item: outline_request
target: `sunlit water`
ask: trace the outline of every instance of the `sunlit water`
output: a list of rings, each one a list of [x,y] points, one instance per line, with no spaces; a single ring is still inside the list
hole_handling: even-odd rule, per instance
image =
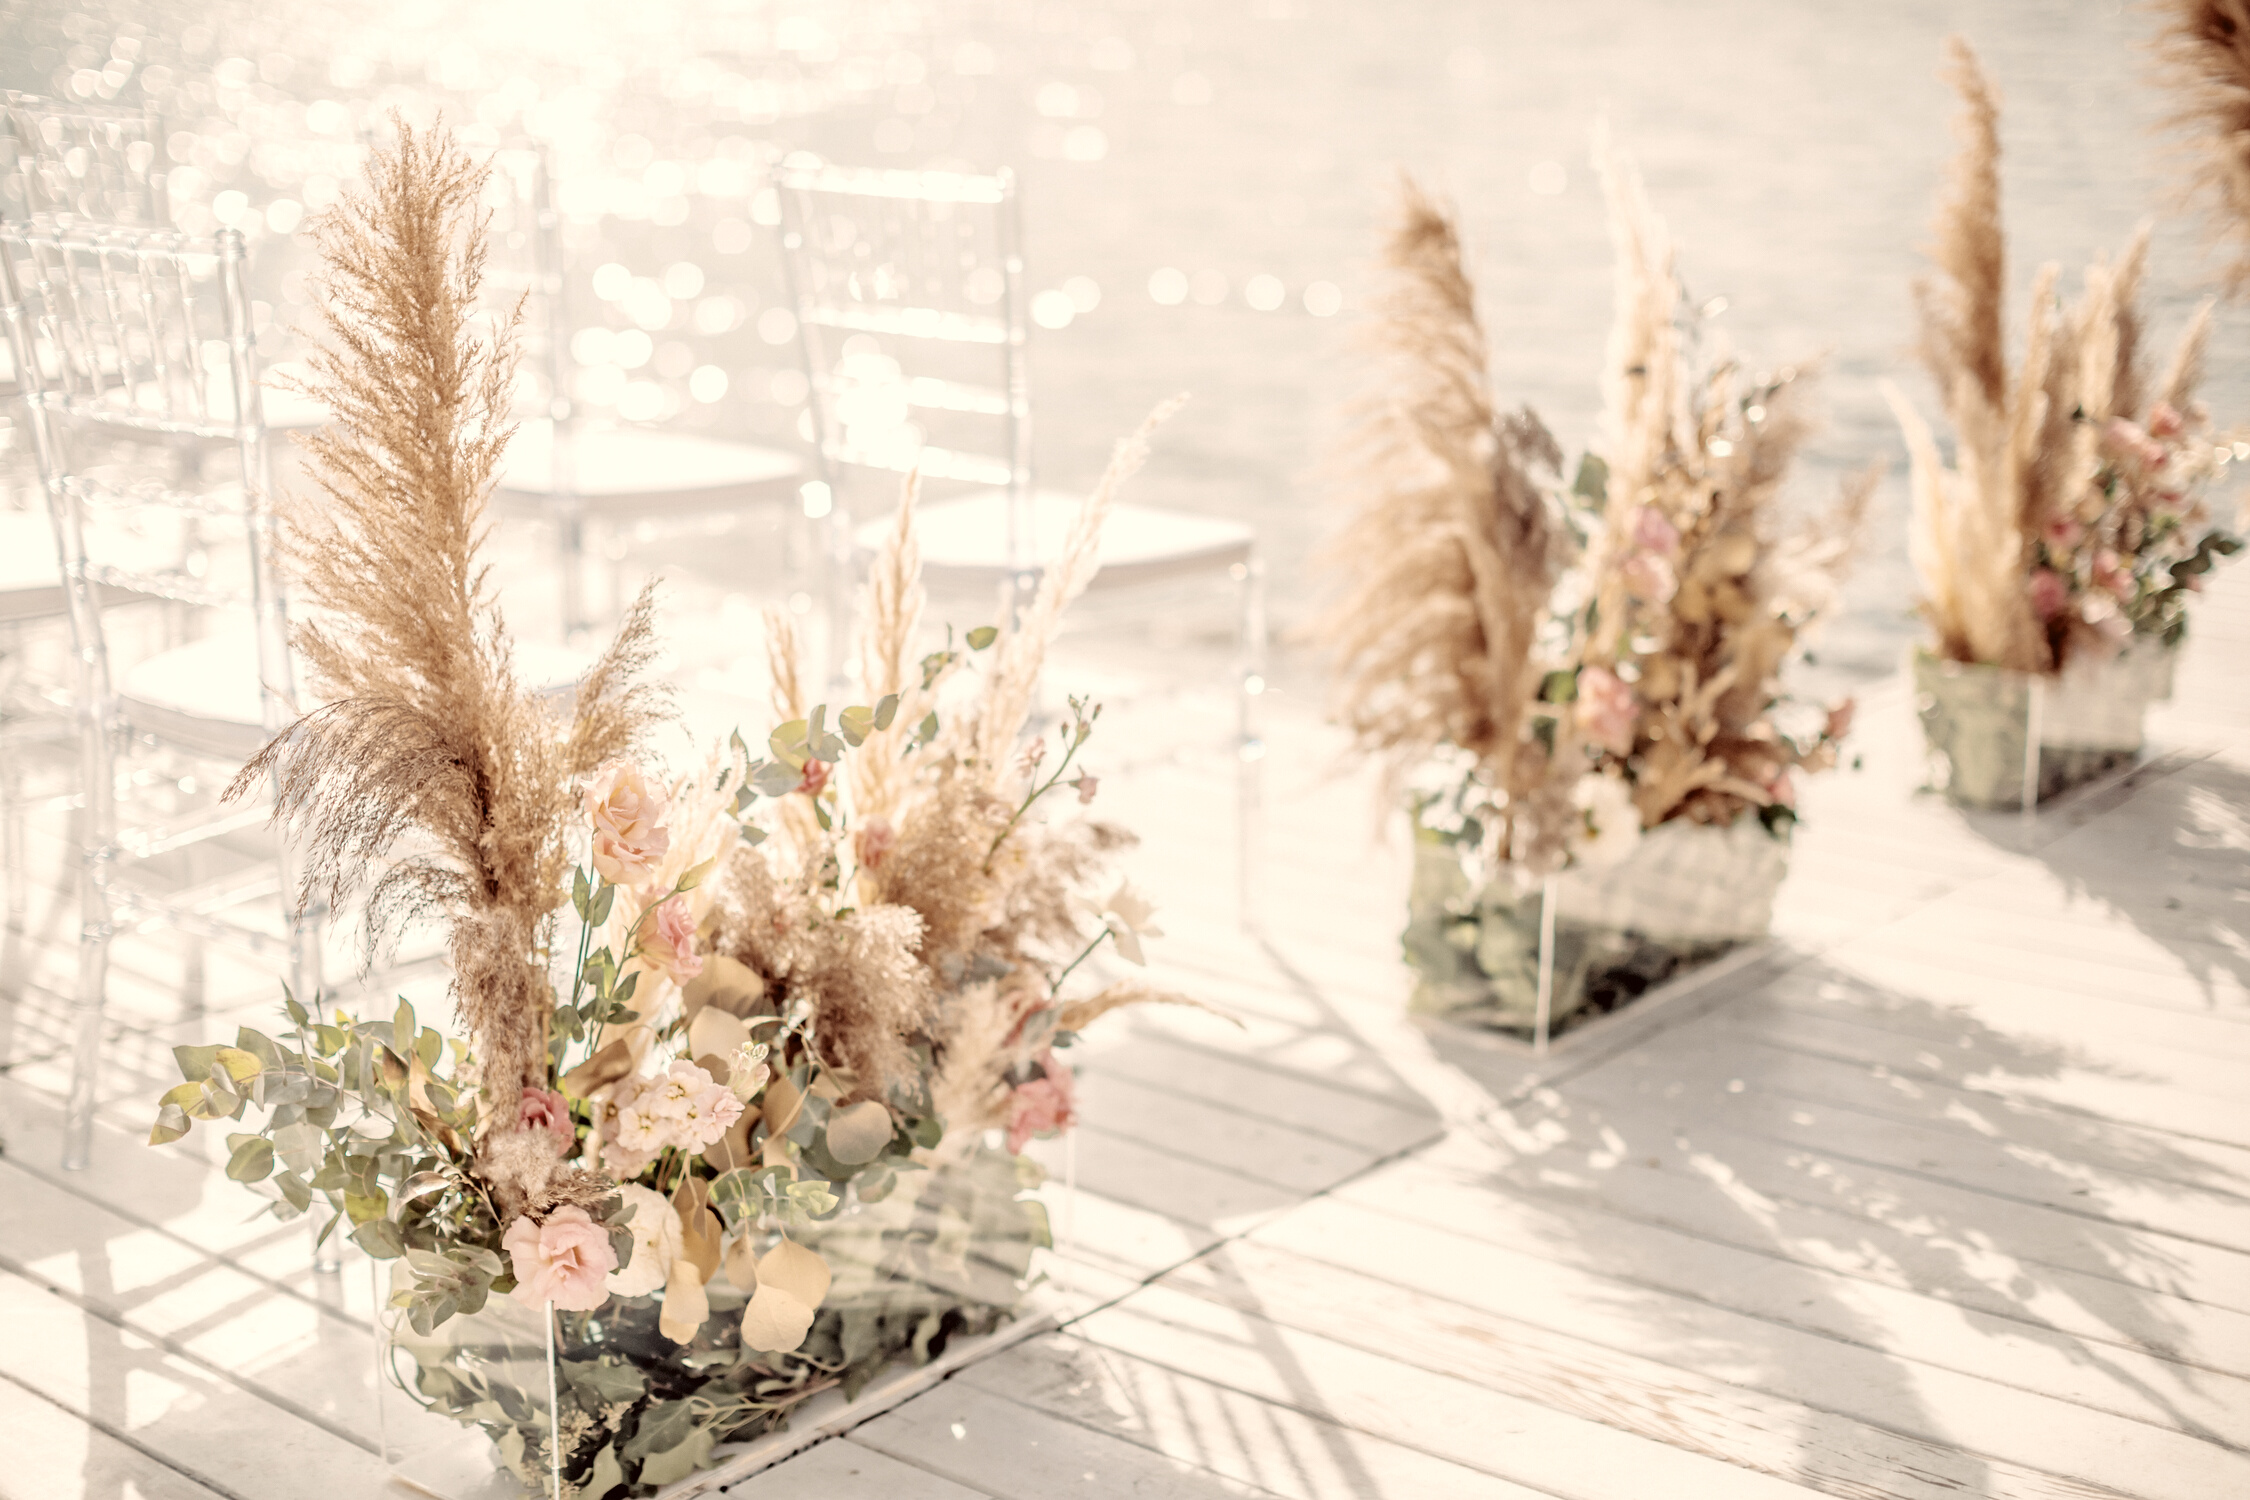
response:
[[[1469,229],[1502,399],[1533,403],[1573,450],[1591,438],[1611,287],[1605,225],[1585,157],[1598,118],[1642,164],[1697,302],[1724,299],[1711,329],[1755,366],[1825,356],[1829,422],[1798,477],[1801,500],[1825,499],[1841,473],[1878,457],[1893,467],[1845,612],[1822,642],[1823,678],[1885,672],[1914,632],[1903,537],[1903,454],[1875,383],[1892,375],[1930,404],[1910,359],[1909,295],[1947,137],[1948,97],[1933,73],[1944,33],[1967,32],[2006,89],[2007,209],[2016,285],[2044,258],[2076,267],[2160,207],[2168,181],[2150,125],[2160,105],[2144,74],[2141,18],[2114,4],[1781,5],[1722,0],[1557,5],[1258,0],[1252,3],[685,5],[405,3],[70,6],[0,2],[0,71],[11,86],[158,107],[184,228],[231,222],[258,240],[277,345],[303,316],[302,248],[287,236],[350,175],[356,132],[385,104],[555,144],[576,301],[590,329],[574,343],[579,397],[623,417],[788,441],[803,397],[759,172],[779,151],[806,146],[842,162],[1019,170],[1040,328],[1033,349],[1038,461],[1044,481],[1082,484],[1153,401],[1190,391],[1137,497],[1255,521],[1270,558],[1278,623],[1302,622],[1318,594],[1312,558],[1327,522],[1319,459],[1359,369],[1349,343],[1388,182],[1404,166],[1453,197]],[[2149,293],[2160,342],[2179,328],[2201,287],[2192,225],[2161,225]],[[2217,339],[2209,397],[2222,420],[2244,411],[2243,321],[2229,317]]]

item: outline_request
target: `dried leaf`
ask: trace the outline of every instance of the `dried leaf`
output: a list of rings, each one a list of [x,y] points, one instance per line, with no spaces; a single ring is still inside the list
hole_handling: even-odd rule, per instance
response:
[[[692,1261],[683,1257],[674,1261],[666,1285],[658,1330],[672,1342],[683,1345],[691,1342],[710,1313],[702,1270]]]
[[[893,1138],[895,1126],[889,1108],[877,1100],[866,1100],[831,1115],[827,1128],[827,1150],[837,1163],[848,1166],[861,1165],[876,1159]]]

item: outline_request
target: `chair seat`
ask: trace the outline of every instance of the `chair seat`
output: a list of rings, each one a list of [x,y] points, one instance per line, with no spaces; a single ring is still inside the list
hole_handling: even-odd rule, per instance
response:
[[[61,617],[68,609],[50,516],[44,509],[0,512],[0,625]],[[154,575],[176,565],[180,548],[176,539],[138,537],[105,529],[97,543],[101,559],[132,572]],[[102,590],[102,604],[108,607],[152,596],[110,585]]]
[[[267,741],[255,634],[237,626],[144,660],[122,675],[118,693],[123,714],[133,729],[197,749],[247,760]],[[520,679],[545,696],[570,692],[595,662],[592,653],[561,646],[518,643],[514,653]]]
[[[246,629],[229,629],[201,640],[148,657],[121,675],[118,684],[119,707],[133,730],[230,759],[248,760],[267,740],[255,634]]]
[[[1248,561],[1255,543],[1255,529],[1240,522],[1121,503],[1114,506],[1103,529],[1098,584],[1129,582]],[[994,489],[917,507],[916,532],[925,568],[997,574],[1008,572],[1008,496]],[[1042,566],[1058,557],[1085,498],[1079,494],[1043,490],[1034,493],[1028,510],[1033,522],[1032,565]],[[887,517],[856,527],[855,537],[862,549],[879,550],[892,522]]]
[[[723,509],[739,504],[795,498],[804,470],[799,457],[780,450],[654,429],[586,423],[570,429],[569,488],[583,503],[587,514],[599,518],[629,518],[656,509],[671,511]],[[504,503],[545,502],[556,490],[555,425],[545,418],[522,423],[503,458],[499,489]]]
[[[334,411],[323,403],[286,388],[279,382],[291,377],[302,378],[308,373],[304,365],[283,363],[266,367],[260,378],[262,415],[267,432],[305,431],[321,427],[333,420]],[[235,420],[232,378],[226,367],[205,370],[204,386],[206,409],[204,421],[214,428],[231,427]],[[154,416],[163,411],[164,395],[160,387],[153,383],[111,390],[105,398],[110,405]]]

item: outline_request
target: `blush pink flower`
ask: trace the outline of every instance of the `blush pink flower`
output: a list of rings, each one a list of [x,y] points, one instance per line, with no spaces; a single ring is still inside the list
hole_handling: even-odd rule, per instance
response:
[[[594,1222],[583,1207],[569,1206],[554,1210],[543,1225],[519,1216],[503,1237],[503,1247],[510,1255],[517,1284],[512,1296],[533,1308],[548,1302],[569,1311],[594,1311],[608,1299],[606,1278],[618,1265],[605,1228]]]
[[[2052,546],[2066,551],[2075,548],[2084,535],[2084,528],[2080,523],[2067,517],[2058,517],[2049,521],[2044,530],[2046,540]]]
[[[2097,554],[2093,569],[2093,579],[2096,585],[2106,590],[2121,601],[2129,601],[2136,591],[2134,579],[2119,554],[2112,550],[2104,549]]]
[[[1856,699],[1847,697],[1827,711],[1823,732],[1823,737],[1833,742],[1840,742],[1849,732],[1856,713]]]
[[[1642,506],[1636,514],[1632,536],[1635,545],[1650,552],[1667,555],[1673,552],[1679,544],[1680,534],[1676,527],[1654,507]]]
[[[1787,767],[1777,767],[1763,785],[1775,805],[1785,808],[1795,808],[1795,796],[1793,779]]]
[[[599,874],[616,885],[635,886],[654,876],[670,846],[669,834],[662,825],[670,802],[662,788],[650,783],[636,763],[615,759],[601,766],[584,790],[584,807],[593,827],[593,863]]]
[[[1631,687],[1609,670],[1600,666],[1587,666],[1579,674],[1576,716],[1579,724],[1598,746],[1622,757],[1631,752],[1640,709]]]
[[[704,958],[694,951],[697,935],[693,918],[685,902],[679,896],[671,896],[662,902],[644,918],[636,952],[645,966],[675,983],[684,984],[700,975],[704,967]]]
[[[1016,1087],[1010,1095],[1007,1131],[1008,1151],[1019,1154],[1034,1135],[1056,1134],[1076,1124],[1073,1077],[1068,1067],[1055,1058],[1051,1049],[1039,1055],[1040,1075]]]
[[[568,1102],[561,1093],[527,1086],[522,1089],[518,1119],[519,1127],[526,1130],[542,1129],[554,1136],[560,1149],[567,1153],[575,1143],[576,1131]]]
[[[2043,621],[2051,621],[2066,611],[2069,600],[2069,591],[2065,580],[2053,570],[2042,568],[2034,571],[2030,581],[2030,601],[2037,617]]]
[[[2153,437],[2162,438],[2177,436],[2184,430],[2185,422],[2180,412],[2166,401],[2158,400],[2149,411],[2148,430]]]
[[[896,830],[887,820],[877,817],[862,825],[854,835],[859,864],[865,871],[879,869],[896,841]]]
[[[829,763],[809,758],[803,767],[799,784],[794,790],[817,798],[825,789],[829,779],[831,768]]]
[[[729,1087],[715,1085],[701,1091],[689,1099],[679,1115],[671,1123],[671,1133],[675,1144],[687,1151],[700,1152],[717,1143],[743,1114],[744,1106]]]

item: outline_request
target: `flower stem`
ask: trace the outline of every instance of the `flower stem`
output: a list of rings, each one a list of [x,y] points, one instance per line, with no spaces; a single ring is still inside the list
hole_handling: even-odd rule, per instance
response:
[[[1050,999],[1056,998],[1069,975],[1089,957],[1101,943],[1113,936],[1112,931],[1105,925],[1089,944],[1067,965],[1054,981],[1050,990]]]

